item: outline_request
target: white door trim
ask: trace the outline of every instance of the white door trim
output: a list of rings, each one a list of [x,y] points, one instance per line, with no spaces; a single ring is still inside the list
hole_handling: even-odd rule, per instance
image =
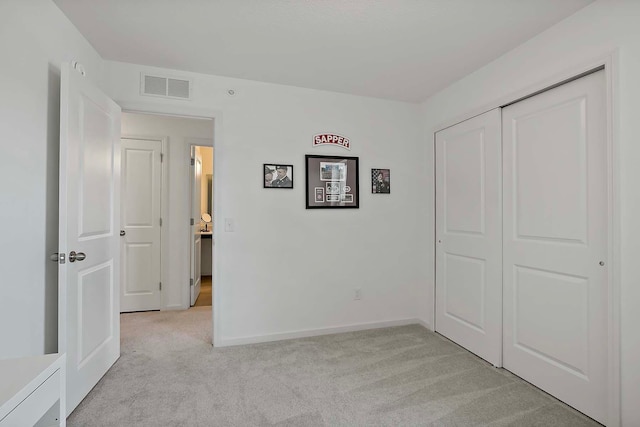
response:
[[[608,332],[609,396],[607,425],[613,427],[621,425],[621,325],[621,293],[620,289],[621,267],[620,259],[621,249],[620,157],[618,108],[619,86],[618,82],[619,54],[617,48],[607,54],[582,63],[575,64],[541,80],[536,83],[497,99],[483,106],[442,122],[435,129],[432,135],[432,141],[434,152],[432,168],[435,174],[435,141],[436,133],[451,126],[496,108],[501,108],[514,102],[581,76],[588,72],[603,68],[605,73],[607,119],[606,117],[608,186],[609,257],[611,264],[609,272]],[[432,294],[433,309],[430,318],[432,330],[435,324],[435,256],[434,259],[434,274],[432,278]],[[433,202],[435,207],[435,175],[434,176],[434,197]]]
[[[121,139],[130,139],[154,141],[161,141],[162,160],[161,165],[161,192],[160,209],[162,221],[160,243],[160,258],[161,274],[160,281],[164,284],[169,276],[168,269],[167,255],[169,250],[168,220],[169,218],[168,205],[167,201],[169,200],[168,195],[169,182],[168,177],[168,136],[125,134],[121,134]],[[160,311],[166,310],[165,303],[164,294],[161,290],[161,298]]]
[[[212,139],[215,152],[213,169],[213,178],[214,206],[218,206],[213,222],[213,237],[216,248],[213,252],[212,268],[213,272],[212,282],[217,284],[213,287],[212,298],[212,315],[213,347],[221,347],[220,320],[221,302],[219,296],[221,292],[220,288],[222,284],[219,279],[218,254],[220,249],[225,250],[220,246],[225,240],[219,238],[223,232],[222,221],[216,219],[224,217],[220,208],[224,208],[220,202],[221,184],[218,172],[225,158],[223,138],[223,114],[221,110],[213,109],[207,109],[184,106],[163,105],[159,104],[122,101],[115,99],[124,112],[166,115],[188,118],[203,118],[210,119],[214,122]]]

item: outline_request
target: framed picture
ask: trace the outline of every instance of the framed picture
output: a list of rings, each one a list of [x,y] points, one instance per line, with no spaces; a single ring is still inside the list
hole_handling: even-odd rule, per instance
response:
[[[306,209],[345,208],[359,208],[359,157],[305,155],[306,177]]]
[[[377,194],[390,194],[390,169],[371,169],[371,177],[372,193]]]
[[[293,165],[271,164],[263,164],[264,170],[263,188],[284,188],[293,189]]]

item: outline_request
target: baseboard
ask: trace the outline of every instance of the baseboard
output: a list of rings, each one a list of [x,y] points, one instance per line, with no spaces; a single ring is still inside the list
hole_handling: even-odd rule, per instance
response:
[[[161,311],[167,311],[180,310],[184,310],[190,308],[190,307],[185,308],[183,305],[175,304],[173,305],[169,305],[161,308]]]
[[[428,329],[430,329],[423,320],[414,318],[402,319],[378,322],[362,323],[336,327],[315,329],[304,330],[248,337],[232,338],[222,338],[215,340],[215,347],[223,347],[278,341],[299,338],[304,338],[316,336],[358,331],[416,324],[423,326]]]
[[[422,319],[417,319],[417,323],[419,324],[425,328],[433,332],[434,332],[434,328],[426,321]]]

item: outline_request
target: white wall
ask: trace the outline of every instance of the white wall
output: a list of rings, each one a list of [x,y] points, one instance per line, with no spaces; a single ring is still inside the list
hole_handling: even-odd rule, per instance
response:
[[[163,201],[163,205],[167,207],[168,214],[163,220],[163,229],[167,230],[168,241],[163,242],[163,276],[162,309],[182,309],[189,306],[189,300],[185,298],[189,285],[190,270],[189,265],[189,244],[190,192],[189,179],[190,145],[196,140],[203,145],[212,143],[213,131],[213,121],[209,120],[142,114],[122,113],[122,136],[140,136],[168,137],[167,152],[164,157],[168,171],[168,199]]]
[[[519,47],[432,97],[424,103],[425,143],[423,151],[428,176],[433,176],[433,134],[439,124],[475,110],[512,93],[526,88],[573,67],[618,50],[619,56],[616,98],[613,103],[619,121],[615,124],[619,144],[622,211],[621,297],[622,301],[621,325],[622,333],[622,417],[624,425],[631,426],[640,425],[640,342],[638,331],[640,320],[640,271],[637,267],[640,245],[640,199],[638,195],[640,178],[640,145],[639,141],[640,93],[640,1],[619,1],[601,0],[587,7]],[[424,193],[426,200],[419,208],[428,226],[422,228],[421,237],[428,242],[433,242],[433,186],[427,180]],[[430,320],[433,314],[433,265],[429,264],[429,283],[425,290],[427,296],[420,310]],[[433,245],[425,245],[422,254],[425,259],[434,259]]]
[[[0,272],[0,359],[53,352],[57,351],[57,265],[47,260],[50,254],[57,251],[58,239],[58,186],[60,63],[77,60],[84,65],[90,79],[99,85],[102,80],[103,60],[50,0],[1,0],[0,5],[0,111],[0,133],[3,139],[0,160]]]
[[[194,99],[189,102],[139,96],[139,79],[141,70],[162,71],[129,64],[107,62],[110,95],[123,105],[145,103],[153,107],[217,110],[215,150],[215,249],[218,254],[218,271],[214,271],[214,286],[219,298],[214,302],[220,342],[227,344],[257,337],[263,338],[282,333],[417,318],[417,298],[426,276],[420,249],[423,244],[415,231],[425,226],[414,205],[424,190],[415,172],[425,167],[419,155],[421,132],[417,105],[227,78],[171,71],[194,79]],[[360,210],[305,210],[304,157],[306,153],[360,156]],[[294,188],[290,190],[263,189],[263,163],[294,164]],[[352,151],[328,147],[311,148],[312,136],[321,132],[335,132],[351,138]],[[371,167],[391,169],[392,195],[371,195],[369,181]],[[223,232],[223,217],[235,220],[236,232]],[[362,288],[363,300],[353,301],[354,288]],[[228,96],[227,89],[235,89],[236,96]]]

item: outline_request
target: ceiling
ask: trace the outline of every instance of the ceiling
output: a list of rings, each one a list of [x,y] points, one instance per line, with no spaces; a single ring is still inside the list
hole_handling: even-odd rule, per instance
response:
[[[594,0],[106,0],[53,0],[105,59],[154,66],[402,101],[419,102],[494,59],[587,5]]]

